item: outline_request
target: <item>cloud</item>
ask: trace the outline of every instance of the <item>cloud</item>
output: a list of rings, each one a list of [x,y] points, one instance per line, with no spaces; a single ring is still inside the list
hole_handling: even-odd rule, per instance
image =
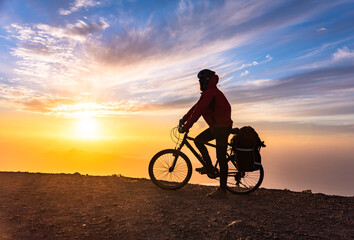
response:
[[[307,116],[306,117],[332,116],[353,115],[354,115],[354,108],[353,104],[347,103],[340,103],[336,102],[334,103],[330,103],[327,105],[322,105],[319,101],[314,104],[315,102],[314,101],[311,106],[297,106],[297,109],[293,109],[293,111],[288,111],[286,112],[287,116],[292,117],[294,116],[299,117]],[[354,100],[353,96],[350,100],[350,102]]]
[[[254,126],[257,129],[262,129],[262,131],[269,130],[273,132],[285,131],[288,132],[293,132],[301,134],[311,132],[311,134],[322,135],[330,134],[337,133],[335,134],[342,133],[354,133],[354,124],[337,124],[337,125],[322,123],[315,123],[317,122],[312,123],[300,121],[253,121],[246,121],[244,122],[239,122],[239,126],[248,125]]]
[[[61,115],[67,117],[80,117],[83,113],[86,116],[105,116],[125,114],[130,114],[142,110],[143,106],[139,101],[135,100],[125,100],[121,101],[114,101],[98,103],[94,102],[83,102],[85,103],[76,102],[68,104],[61,104],[50,108],[50,114]]]
[[[70,7],[68,10],[62,9],[62,8],[58,10],[59,14],[62,15],[68,15],[74,12],[78,11],[82,8],[88,8],[96,6],[102,4],[98,1],[90,0],[75,0],[71,5],[70,3]]]
[[[258,79],[256,80],[252,80],[242,84],[243,87],[246,87],[257,88],[271,85],[274,81],[271,79]]]
[[[233,106],[236,121],[257,121],[261,119],[271,121],[278,119],[284,121],[292,121],[315,122],[323,124],[347,124],[352,123],[352,119],[354,106],[354,98],[352,94],[352,89],[354,89],[354,83],[351,78],[354,74],[354,66],[338,67],[330,67],[294,74],[287,77],[269,80],[260,85],[249,83],[233,87],[229,87],[224,91],[230,102]]]
[[[44,24],[25,25],[13,24],[7,28],[15,45],[10,52],[17,60],[15,69],[16,77],[12,79],[13,85],[0,85],[0,93],[1,101],[3,106],[10,106],[15,109],[40,113],[66,115],[57,110],[61,106],[71,105],[79,103],[82,99],[83,93],[88,92],[92,93],[92,89],[97,89],[95,79],[93,81],[91,71],[95,71],[95,67],[85,55],[81,51],[84,42],[109,26],[103,17],[96,22],[89,22],[80,20],[72,24],[67,24],[62,27],[55,27]]]
[[[243,77],[249,74],[249,72],[250,71],[246,70],[239,75],[242,77]]]
[[[12,86],[8,84],[5,84],[0,82],[0,99],[12,100],[16,100],[15,101],[28,99],[30,96],[34,96],[34,91],[25,87],[21,86]]]
[[[337,45],[341,45],[346,42],[350,42],[354,39],[351,35],[350,37],[342,39],[338,41],[323,44],[322,46],[308,50],[311,52],[297,58],[295,59],[301,61],[295,61],[286,66],[281,69],[282,72],[287,71],[294,71],[325,68],[336,66],[351,64],[353,63],[353,50],[351,50],[347,47],[337,48]],[[329,53],[332,53],[332,57],[328,58]]]
[[[228,95],[230,95],[232,103],[253,103],[269,101],[276,101],[293,98],[296,99],[307,98],[316,95],[324,95],[332,92],[350,89],[354,87],[354,83],[352,79],[354,72],[353,66],[347,66],[343,67],[336,67],[320,69],[297,74],[279,79],[275,79],[263,86],[255,89],[249,85],[241,86],[237,86],[228,89]]]
[[[78,20],[76,23],[72,24],[68,24],[64,27],[54,27],[44,24],[38,24],[34,26],[33,31],[37,30],[40,35],[50,35],[57,38],[66,38],[80,41],[84,41],[87,40],[87,36],[101,31],[106,29],[109,25],[104,18],[100,18],[99,22],[94,22],[88,23],[82,20]]]
[[[321,45],[321,46],[314,48],[306,50],[307,53],[306,54],[296,58],[297,59],[302,59],[312,57],[316,55],[321,53],[326,50],[335,48],[337,45],[352,39],[352,37],[348,38],[342,39],[341,40],[327,43]]]
[[[22,109],[22,110],[31,112],[40,113],[52,113],[53,111],[52,109],[58,106],[69,103],[73,103],[73,99],[55,98],[50,98],[42,96],[40,97],[31,99],[23,100],[16,101],[16,102]]]
[[[329,30],[328,29],[324,27],[320,27],[322,28],[318,28],[317,31],[317,32],[321,32]]]
[[[29,111],[31,112],[49,114],[58,116],[69,117],[74,117],[72,118],[82,117],[83,113],[86,116],[104,116],[104,117],[116,115],[126,114],[130,114],[139,111],[143,110],[143,105],[136,101],[132,100],[116,101],[96,103],[97,102],[81,102],[77,99],[59,98],[40,98],[38,99],[33,99],[25,101],[17,101],[24,111]]]
[[[67,27],[67,33],[74,35],[85,36],[105,29],[110,26],[109,25],[102,17],[99,22],[95,23],[88,24],[85,22],[81,20],[80,20],[75,24],[68,24]]]
[[[127,15],[128,20],[124,21],[124,14],[119,17],[122,30],[101,42],[94,41],[90,44],[89,51],[98,61],[115,66],[154,61],[158,59],[162,61],[177,59],[185,59],[186,55],[190,58],[203,57],[239,47],[256,41],[258,35],[264,32],[271,31],[298,23],[319,11],[328,7],[326,4],[318,5],[314,8],[309,6],[314,4],[305,1],[288,4],[273,5],[266,1],[249,1],[245,2],[233,1],[227,1],[223,4],[211,6],[203,2],[180,1],[175,16],[171,14],[168,19],[157,24],[149,16],[145,24],[141,25],[141,21]],[[273,60],[271,56],[267,55],[267,61]]]
[[[64,98],[58,97],[48,94],[42,94],[39,92],[28,87],[22,86],[17,86],[13,84],[5,83],[0,83],[0,102],[2,107],[12,108],[18,109],[24,111],[28,111],[40,113],[46,113],[51,112],[52,107],[64,104],[73,103],[74,101],[69,98]]]
[[[271,57],[268,53],[266,56],[266,60],[263,61],[263,63],[271,61],[273,58],[274,57]]]
[[[238,71],[243,69],[247,67],[250,67],[255,66],[259,64],[257,61],[253,61],[252,63],[244,64],[243,64],[239,67],[236,69]],[[264,62],[263,60],[262,63]]]
[[[333,55],[333,59],[334,61],[349,60],[354,60],[354,50],[351,50],[347,47],[342,47],[344,48],[337,49],[337,50]]]
[[[77,85],[80,80],[80,75],[87,74],[90,64],[90,60],[85,58],[81,55],[79,50],[84,42],[95,34],[106,29],[108,25],[105,19],[101,18],[98,22],[94,22],[88,23],[84,21],[80,20],[73,24],[68,24],[64,27],[54,27],[44,24],[28,25],[22,26],[18,24],[13,24],[7,28],[15,42],[16,46],[12,48],[11,54],[18,58],[16,72],[22,77],[26,76],[26,82],[35,82],[47,88],[66,88],[70,85]],[[55,77],[55,82],[50,80]]]
[[[156,20],[162,17],[152,11],[145,19],[135,18],[127,11],[119,14],[119,25],[115,26],[118,30],[108,36],[102,41],[91,41],[88,45],[87,52],[98,62],[102,63],[107,67],[116,68],[159,61],[164,62],[170,61],[178,62],[201,58],[231,50],[235,50],[243,46],[248,46],[252,44],[259,44],[259,37],[263,37],[264,33],[270,34],[277,31],[303,22],[318,15],[322,12],[338,3],[327,2],[321,5],[315,1],[295,1],[279,2],[275,4],[271,1],[226,1],[222,3],[184,1],[180,1],[168,17],[162,16],[163,20]],[[272,57],[268,54],[265,61],[271,61]]]
[[[2,107],[13,108],[24,111],[36,113],[48,114],[67,117],[80,117],[82,114],[96,116],[105,116],[121,114],[127,114],[143,110],[145,105],[137,100],[127,100],[104,102],[99,103],[95,102],[90,102],[84,99],[83,98],[85,94],[78,96],[74,96],[64,97],[57,94],[42,94],[37,91],[21,86],[13,86],[9,84],[0,83],[0,102]]]

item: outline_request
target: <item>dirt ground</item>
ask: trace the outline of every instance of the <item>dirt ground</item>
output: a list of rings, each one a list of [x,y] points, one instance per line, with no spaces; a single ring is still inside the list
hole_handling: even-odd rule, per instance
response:
[[[321,194],[304,193],[281,190],[260,189],[248,196],[228,194],[228,198],[218,200],[205,198],[205,194],[213,190],[213,187],[197,185],[187,185],[180,190],[170,191],[159,189],[150,180],[113,176],[85,176],[77,174],[2,173],[0,175],[0,239],[113,239],[354,239],[353,207],[354,197],[329,196]]]

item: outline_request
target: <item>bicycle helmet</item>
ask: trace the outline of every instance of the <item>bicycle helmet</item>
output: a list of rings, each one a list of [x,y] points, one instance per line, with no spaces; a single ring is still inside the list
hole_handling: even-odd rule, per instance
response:
[[[200,85],[200,89],[201,91],[205,91],[206,90],[208,85],[211,78],[211,77],[215,75],[215,72],[208,69],[204,69],[200,71],[197,76],[198,76]]]

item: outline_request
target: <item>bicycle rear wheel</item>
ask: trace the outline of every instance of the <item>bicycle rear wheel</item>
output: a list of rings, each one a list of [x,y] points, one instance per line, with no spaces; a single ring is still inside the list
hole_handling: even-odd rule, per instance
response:
[[[248,194],[253,192],[259,188],[263,180],[264,176],[264,171],[262,166],[259,167],[259,169],[251,172],[242,172],[237,169],[237,165],[235,161],[230,159],[229,163],[229,167],[227,183],[227,190],[235,194]]]
[[[157,153],[151,160],[149,166],[149,174],[152,181],[158,186],[164,189],[172,190],[180,188],[186,184],[190,180],[192,173],[192,166],[190,161],[185,154],[174,149],[167,149]],[[176,159],[176,163],[174,169],[171,168],[175,159]]]

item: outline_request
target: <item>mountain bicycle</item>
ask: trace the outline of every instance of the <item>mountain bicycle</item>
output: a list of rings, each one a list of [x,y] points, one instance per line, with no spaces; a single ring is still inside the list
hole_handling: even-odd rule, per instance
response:
[[[166,149],[159,152],[152,157],[149,166],[149,174],[152,182],[162,189],[173,190],[181,188],[190,180],[192,173],[192,165],[190,159],[180,150],[186,145],[203,166],[206,166],[202,156],[194,149],[189,140],[193,141],[196,139],[188,136],[188,131],[181,137],[181,135],[176,128],[171,129],[171,139],[175,138],[177,140],[175,149]],[[237,162],[237,155],[232,150],[231,144],[228,143],[227,157],[228,167],[227,190],[235,194],[248,194],[258,189],[263,181],[264,175],[264,171],[262,165],[258,166],[257,170],[249,172],[240,171]],[[219,179],[219,164],[217,160],[214,166],[217,170],[216,174],[214,173],[208,173],[207,176],[213,179]],[[205,143],[205,145],[216,148],[216,144]],[[230,133],[236,133],[239,129],[234,127]]]

